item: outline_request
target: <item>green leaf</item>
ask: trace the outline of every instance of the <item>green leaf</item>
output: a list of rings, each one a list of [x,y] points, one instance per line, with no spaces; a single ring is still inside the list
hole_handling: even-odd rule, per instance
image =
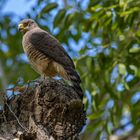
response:
[[[87,67],[89,70],[92,69],[92,57],[88,57],[86,61],[86,62]]]
[[[66,13],[66,10],[65,9],[61,9],[56,16],[54,20],[54,27],[56,27],[62,25],[62,21],[64,20],[64,17]]]
[[[140,51],[140,47],[132,47],[134,48],[130,48],[129,51],[131,53],[138,53]]]
[[[133,13],[134,12],[139,11],[140,9],[139,7],[135,7],[131,9],[131,10],[123,12],[120,12],[120,16],[123,17]]]
[[[137,36],[140,37],[140,31],[139,29],[136,33]]]
[[[101,110],[97,112],[95,112],[87,117],[90,119],[91,120],[99,119],[99,117],[101,117],[104,113],[105,112]]]
[[[126,81],[125,81],[123,78],[122,83],[127,90],[130,90],[130,88]]]
[[[135,75],[137,75],[138,71],[137,67],[134,65],[129,65],[130,69],[133,70]]]
[[[126,66],[124,64],[120,63],[119,65],[118,63],[118,69],[120,74],[125,75],[127,73]]]
[[[45,7],[42,9],[41,13],[44,13],[42,14],[49,12],[53,9],[57,8],[58,6],[58,4],[56,3],[51,3],[49,4]]]
[[[95,12],[96,11],[103,8],[101,5],[97,5],[92,7],[91,6],[91,11]]]

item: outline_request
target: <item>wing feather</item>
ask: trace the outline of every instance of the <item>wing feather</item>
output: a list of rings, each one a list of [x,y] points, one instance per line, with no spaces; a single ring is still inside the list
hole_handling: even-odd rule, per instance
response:
[[[30,38],[30,42],[33,46],[36,49],[41,52],[49,58],[57,62],[63,66],[64,67],[71,67],[75,69],[74,63],[73,62],[69,55],[67,53],[61,45],[57,39],[56,39],[47,32],[40,30],[42,31],[35,32],[31,34]]]

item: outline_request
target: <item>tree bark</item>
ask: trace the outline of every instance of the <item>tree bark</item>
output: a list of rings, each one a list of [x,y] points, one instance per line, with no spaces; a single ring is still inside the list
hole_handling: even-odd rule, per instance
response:
[[[56,80],[52,79],[47,79],[37,84],[29,86],[24,90],[24,92],[18,95],[14,96],[10,99],[5,101],[4,110],[0,114],[0,140],[5,140],[3,139],[10,140],[14,139],[17,140],[79,140],[79,134],[83,127],[85,123],[86,118],[86,114],[84,110],[84,106],[82,102],[79,98],[77,94],[72,87],[65,84],[61,81]]]

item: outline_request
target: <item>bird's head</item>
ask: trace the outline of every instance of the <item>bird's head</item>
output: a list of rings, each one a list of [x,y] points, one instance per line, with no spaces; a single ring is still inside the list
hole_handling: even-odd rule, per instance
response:
[[[38,26],[36,22],[34,20],[30,19],[25,19],[21,21],[18,26],[19,31],[23,33],[24,34],[29,31],[33,29]]]

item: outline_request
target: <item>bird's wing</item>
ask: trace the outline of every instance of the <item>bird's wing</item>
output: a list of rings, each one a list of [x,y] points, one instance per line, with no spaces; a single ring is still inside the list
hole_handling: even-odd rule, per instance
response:
[[[41,30],[41,31],[36,32],[31,34],[30,38],[30,42],[33,46],[36,49],[41,52],[49,58],[57,62],[63,66],[63,67],[67,67],[67,66],[75,69],[74,63],[73,62],[69,55],[67,53],[61,45],[57,39],[56,39],[48,33],[44,31]]]

